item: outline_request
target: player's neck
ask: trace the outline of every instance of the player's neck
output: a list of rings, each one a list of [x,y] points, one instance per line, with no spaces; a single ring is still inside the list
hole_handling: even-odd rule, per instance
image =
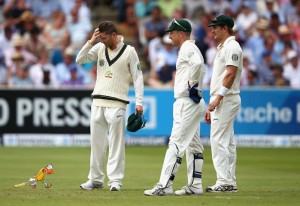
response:
[[[122,41],[118,38],[118,37],[117,35],[114,39],[114,43],[109,47],[112,51],[116,49],[118,44]]]
[[[219,44],[222,44],[222,46],[227,39],[228,38],[231,36],[232,35],[230,35],[226,33],[223,37],[223,38],[220,39]]]
[[[178,46],[180,49],[182,45],[185,41],[189,41],[191,39],[189,38],[184,38],[182,40],[181,38],[180,44],[179,42]]]

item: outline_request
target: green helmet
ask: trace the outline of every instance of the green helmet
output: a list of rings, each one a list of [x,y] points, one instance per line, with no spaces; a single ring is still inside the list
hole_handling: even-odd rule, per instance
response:
[[[127,130],[131,132],[135,132],[140,129],[144,127],[145,127],[147,121],[146,120],[143,115],[142,115],[138,113],[136,114],[135,113],[131,114],[128,118],[127,125]]]

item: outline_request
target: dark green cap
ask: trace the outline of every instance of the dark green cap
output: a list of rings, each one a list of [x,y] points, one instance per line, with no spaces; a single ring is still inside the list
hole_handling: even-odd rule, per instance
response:
[[[189,32],[189,34],[192,30],[191,25],[187,20],[183,19],[176,19],[174,18],[171,23],[167,30],[164,31],[167,32],[168,32],[176,30],[178,31]]]
[[[228,26],[229,28],[233,28],[234,24],[234,22],[232,18],[228,16],[224,15],[221,15],[219,16],[212,21],[208,26],[208,27],[215,26]]]
[[[134,113],[132,114],[128,117],[127,126],[127,130],[131,132],[135,132],[140,129],[144,127],[145,127],[146,123],[146,121],[143,115],[137,113],[137,114]]]

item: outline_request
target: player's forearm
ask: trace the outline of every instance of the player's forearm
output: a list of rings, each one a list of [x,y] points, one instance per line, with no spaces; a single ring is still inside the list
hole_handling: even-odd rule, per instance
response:
[[[230,89],[233,83],[236,76],[236,70],[227,70],[227,71],[223,80],[222,86],[227,88]]]
[[[135,93],[136,101],[136,105],[138,105],[142,106],[143,104],[144,88],[143,76],[141,72],[137,77],[135,81],[134,82]]]
[[[227,69],[227,71],[223,80],[222,85],[219,91],[217,96],[216,101],[220,102],[223,98],[223,97],[227,95],[233,83],[236,76],[236,69],[231,67],[232,68]]]
[[[132,79],[134,85],[136,101],[136,105],[142,106],[143,102],[144,90],[144,82],[143,75],[138,56],[134,48],[133,50],[133,47],[129,56],[131,58],[129,59],[130,71]]]
[[[92,47],[92,43],[91,45],[88,41],[82,48],[79,52],[76,58],[76,63],[78,64],[82,64],[88,62],[95,61],[97,57],[94,53],[96,52],[91,51]],[[93,49],[94,51],[94,48]]]
[[[227,77],[226,75],[223,81],[222,86],[226,87],[226,88],[230,89],[233,83],[234,79],[235,78],[231,76],[233,75],[228,75]]]

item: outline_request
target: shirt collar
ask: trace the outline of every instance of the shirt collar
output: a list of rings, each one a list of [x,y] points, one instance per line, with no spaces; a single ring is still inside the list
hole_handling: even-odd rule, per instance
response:
[[[223,44],[219,44],[217,47],[218,51],[219,50],[227,44],[232,40],[235,40],[235,37],[233,36],[228,37],[226,40],[225,40]]]
[[[193,40],[189,39],[189,40],[184,41],[182,45],[180,46],[183,47],[181,46],[188,42],[195,43],[195,40]],[[179,51],[181,49],[180,47]]]
[[[117,51],[121,49],[123,47],[124,43],[123,40],[124,42],[124,37],[121,35],[119,35],[117,36],[120,41],[120,43],[118,43],[116,48],[115,51]]]
[[[186,40],[184,43],[188,42],[195,43],[195,40],[188,39],[190,40]]]

